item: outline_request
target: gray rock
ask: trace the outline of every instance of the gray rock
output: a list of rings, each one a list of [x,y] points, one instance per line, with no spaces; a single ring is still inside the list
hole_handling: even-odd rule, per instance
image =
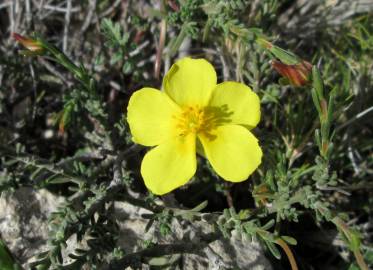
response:
[[[35,190],[31,188],[21,188],[12,194],[0,197],[0,232],[4,241],[15,256],[27,269],[27,264],[34,260],[33,256],[48,249],[47,243],[48,235],[48,218],[51,213],[57,210],[58,206],[64,202],[63,198],[54,195],[46,190]],[[171,256],[166,259],[177,261],[176,269],[215,269],[252,269],[257,270],[272,269],[261,248],[258,243],[241,241],[238,237],[233,236],[228,240],[215,241],[207,247],[193,254],[184,254]],[[147,240],[167,244],[185,241],[191,241],[198,242],[198,234],[211,232],[212,228],[207,222],[193,222],[192,226],[189,222],[173,220],[172,225],[172,233],[166,237],[161,236],[153,227],[146,233],[145,230],[148,220],[142,217],[143,214],[150,214],[147,210],[122,202],[115,202],[115,214],[118,220],[120,228],[120,233],[118,237],[118,246],[124,249],[126,254],[139,251]],[[64,263],[69,261],[67,255],[82,244],[77,243],[75,234],[69,240],[67,249],[64,253]],[[161,263],[164,259],[154,259],[154,262]],[[142,265],[140,269],[149,269],[148,265]]]
[[[261,247],[257,242],[251,242],[242,240],[234,234],[231,239],[227,239],[216,241],[196,254],[182,254],[180,258],[182,267],[177,269],[194,269],[198,270],[209,269],[213,270],[228,269],[237,269],[270,270],[272,268]],[[193,227],[188,224],[181,224],[175,220],[172,223],[172,234],[166,237],[162,237],[159,233],[154,230],[154,225],[147,233],[145,230],[148,220],[141,217],[144,214],[150,214],[147,210],[122,202],[116,202],[115,207],[119,221],[121,234],[119,236],[118,245],[124,249],[126,254],[137,251],[135,247],[140,246],[141,241],[154,241],[162,243],[170,243],[184,241],[181,239],[190,239],[193,241],[198,242],[197,232],[211,232],[212,228],[208,223],[200,221],[198,222],[193,221]]]
[[[48,229],[48,225],[47,221],[50,214],[57,209],[58,205],[63,202],[63,199],[54,195],[46,190],[36,190],[27,187],[23,187],[10,194],[3,194],[0,198],[0,232],[3,239],[13,254],[18,259],[20,263],[24,264],[30,261],[33,256],[47,249]]]

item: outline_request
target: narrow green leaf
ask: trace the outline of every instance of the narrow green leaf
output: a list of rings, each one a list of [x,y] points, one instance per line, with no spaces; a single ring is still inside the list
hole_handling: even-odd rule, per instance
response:
[[[328,122],[332,122],[333,118],[334,108],[334,97],[333,90],[331,94],[330,94],[328,106]]]
[[[281,259],[281,254],[279,250],[276,246],[276,245],[271,242],[267,241],[265,241],[266,244],[268,248],[274,257],[279,260]]]
[[[271,53],[283,63],[289,65],[295,65],[299,63],[300,61],[299,57],[297,56],[293,53],[289,51],[283,49],[277,46],[273,45],[269,50]]]
[[[203,209],[207,207],[208,203],[208,201],[206,200],[204,201],[192,209],[188,211],[199,212],[203,210]]]
[[[320,103],[320,101],[318,97],[317,93],[315,89],[312,89],[311,92],[313,102],[318,112],[319,116],[323,115],[322,114]]]
[[[71,179],[63,176],[54,175],[50,177],[45,181],[48,184],[61,184],[71,182]]]
[[[184,23],[181,29],[179,34],[171,43],[170,47],[169,54],[171,57],[174,56],[180,47],[182,43],[186,37],[187,35],[187,31],[186,31],[188,26],[187,23]]]
[[[291,245],[297,245],[297,240],[294,238],[290,236],[281,236],[281,240],[282,239],[286,242]]]
[[[318,129],[315,130],[315,135],[314,135],[316,143],[317,143],[317,145],[321,151],[322,147],[321,143],[320,130]]]
[[[314,65],[312,69],[313,89],[314,88],[315,89],[318,97],[318,100],[320,100],[324,99],[324,86],[320,72],[318,68]]]
[[[32,180],[36,180],[35,179],[39,174],[40,173],[41,173],[44,168],[40,167],[38,168],[30,175],[30,179]]]
[[[275,221],[276,220],[272,219],[271,220],[266,223],[266,224],[261,227],[261,229],[266,230],[270,229],[275,223]]]

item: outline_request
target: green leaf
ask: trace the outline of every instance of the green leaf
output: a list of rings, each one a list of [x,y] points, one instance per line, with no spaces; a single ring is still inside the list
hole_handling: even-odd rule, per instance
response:
[[[348,232],[350,233],[348,237],[349,241],[349,246],[351,250],[351,251],[355,251],[360,249],[361,242],[360,238],[359,233],[351,230]]]
[[[170,256],[158,257],[152,258],[148,261],[149,265],[154,266],[164,266],[171,265],[177,261],[182,256],[179,254],[175,254]]]
[[[288,78],[282,77],[278,80],[278,82],[281,86],[285,86],[290,85],[290,82]]]
[[[180,47],[182,43],[187,36],[187,30],[189,26],[187,23],[184,23],[182,26],[182,27],[178,36],[174,39],[172,41],[170,44],[169,54],[171,57],[175,55]]]
[[[126,61],[123,66],[122,68],[122,72],[127,75],[132,73],[130,72],[133,72],[134,66],[132,62],[128,61]]]
[[[297,56],[293,53],[289,51],[283,49],[277,46],[273,45],[269,50],[273,55],[283,63],[289,65],[295,65],[299,63],[300,61],[299,57]]]
[[[17,270],[22,268],[14,261],[14,260],[10,252],[3,241],[1,239],[0,241],[0,269],[3,270]]]
[[[110,64],[113,65],[117,63],[123,59],[124,57],[121,51],[117,51],[119,52],[114,53],[110,59]]]
[[[282,239],[287,243],[291,245],[297,245],[297,240],[295,238],[288,236],[281,236],[281,240]]]
[[[32,180],[36,180],[35,179],[39,174],[40,173],[42,172],[44,168],[42,167],[37,168],[30,176],[30,179]]]
[[[317,145],[321,151],[322,148],[321,143],[320,131],[321,130],[317,129],[315,131],[314,138],[315,136],[315,140],[317,144]]]
[[[227,221],[228,220],[232,217],[231,216],[229,209],[224,209],[223,212],[224,217]]]
[[[271,242],[267,241],[265,241],[266,244],[268,248],[274,257],[279,260],[281,259],[281,254],[279,250],[276,246],[276,245]]]
[[[198,212],[202,211],[205,207],[206,208],[208,204],[208,201],[206,200],[204,201],[189,211]]]
[[[49,177],[45,182],[48,184],[61,184],[65,183],[72,182],[71,179],[63,176],[54,175],[54,176]]]
[[[334,106],[334,94],[332,94],[333,93],[335,92],[333,90],[331,94],[329,98],[328,109],[328,117],[327,121],[330,122],[333,120]]]
[[[266,223],[266,224],[261,227],[262,230],[267,230],[271,228],[275,223],[275,221],[276,220],[272,219],[271,220]]]
[[[229,210],[230,216],[235,219],[238,219],[239,218],[237,214],[237,213],[233,207],[230,207]]]
[[[251,211],[248,209],[243,209],[239,211],[238,215],[240,220],[244,220],[249,218]]]
[[[312,69],[312,73],[313,87],[316,91],[318,98],[319,101],[323,99],[324,99],[324,86],[320,72],[318,68],[314,65]]]
[[[361,270],[357,265],[353,263],[353,264],[350,265],[348,269],[349,270]]]
[[[315,89],[312,89],[311,92],[313,102],[318,112],[319,116],[323,115],[322,114],[320,103],[320,101],[318,97],[317,93]]]
[[[121,27],[119,23],[111,21],[110,19],[104,18],[101,22],[101,29],[104,35],[107,40],[104,45],[108,47],[114,48],[118,47],[125,48],[128,42],[129,38],[129,34],[127,33],[121,33],[123,32]]]

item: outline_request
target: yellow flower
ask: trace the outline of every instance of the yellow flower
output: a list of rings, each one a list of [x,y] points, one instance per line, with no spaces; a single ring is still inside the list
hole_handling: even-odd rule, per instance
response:
[[[249,130],[255,127],[260,119],[260,101],[257,95],[246,85],[236,82],[225,82],[218,84],[216,73],[212,65],[204,59],[183,58],[175,63],[164,77],[163,84],[163,91],[146,87],[134,92],[129,101],[127,118],[134,142],[146,146],[154,147],[145,156],[141,165],[141,173],[147,188],[156,194],[161,195],[169,192],[187,183],[195,174],[197,165],[196,152],[207,158],[217,174],[227,181],[236,182],[244,181],[261,164],[262,152],[257,140]]]

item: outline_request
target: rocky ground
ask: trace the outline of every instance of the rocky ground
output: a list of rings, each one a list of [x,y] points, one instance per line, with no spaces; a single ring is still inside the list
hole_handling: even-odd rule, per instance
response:
[[[35,260],[34,256],[48,249],[48,217],[56,210],[59,205],[64,203],[64,198],[56,195],[44,189],[37,190],[25,187],[17,190],[13,194],[3,195],[0,199],[0,231],[3,239],[11,251],[27,270],[30,262]],[[195,254],[174,255],[172,260],[180,260],[183,269],[193,269],[197,270],[208,269],[230,269],[235,267],[240,269],[267,270],[272,269],[268,260],[265,256],[262,249],[258,243],[243,240],[233,235],[230,240],[216,241]],[[212,225],[202,222],[195,223],[193,228],[183,228],[183,224],[176,221],[172,223],[173,227],[173,234],[164,239],[154,230],[145,231],[148,221],[141,216],[151,212],[127,203],[117,202],[115,208],[120,228],[117,245],[130,253],[137,251],[138,242],[160,239],[164,243],[183,242],[183,238],[190,238],[199,241],[195,231],[208,231]],[[73,252],[74,248],[85,248],[81,242],[78,246],[75,236],[68,240],[67,250],[63,253],[68,254]],[[72,260],[65,256],[63,260],[67,263]],[[148,269],[147,265],[142,265],[142,269]]]

